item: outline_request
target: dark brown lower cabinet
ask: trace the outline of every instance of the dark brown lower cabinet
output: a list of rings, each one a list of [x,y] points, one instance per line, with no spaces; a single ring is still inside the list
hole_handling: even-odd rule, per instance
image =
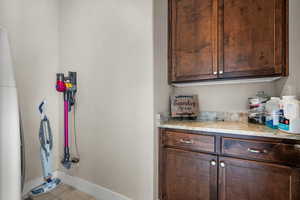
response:
[[[201,144],[192,138],[195,138],[190,136],[187,144],[187,132],[183,132],[181,136],[179,132],[162,130],[160,137],[160,200],[300,200],[300,170],[297,162],[293,167],[288,164],[294,162],[279,163],[267,161],[261,158],[269,158],[268,154],[272,155],[276,157],[288,156],[289,152],[284,149],[279,150],[275,148],[266,150],[247,148],[244,152],[244,146],[239,147],[240,153],[233,157],[223,154],[230,153],[225,147],[221,140],[227,140],[219,136],[215,136],[214,150],[210,152],[203,152],[191,150],[187,145],[192,145]],[[241,140],[252,145],[259,143],[266,146],[258,146],[263,149],[269,146],[265,143],[270,143],[279,145],[288,145],[274,140],[262,141],[255,139]],[[175,144],[179,146],[169,146],[170,137],[174,137],[172,141],[176,140]],[[300,149],[296,149],[298,145],[295,145],[294,154],[300,156]],[[249,156],[249,152],[253,154],[249,160],[242,157]],[[181,145],[180,142],[186,144],[186,146]],[[259,155],[265,153],[265,157]],[[273,159],[277,161],[282,159]]]
[[[295,200],[300,198],[299,193],[300,188],[299,181],[299,171],[290,167],[274,164],[270,164],[262,162],[250,161],[239,159],[221,157],[219,164],[219,200]]]
[[[167,148],[166,148],[164,152],[165,160],[165,167],[164,200],[213,200],[217,199],[217,173],[218,169],[217,164],[217,157],[212,155],[192,152]]]

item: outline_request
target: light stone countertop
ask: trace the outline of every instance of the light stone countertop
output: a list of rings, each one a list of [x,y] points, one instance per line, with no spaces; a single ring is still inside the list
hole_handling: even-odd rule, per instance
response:
[[[167,122],[162,122],[157,126],[160,128],[165,128],[176,129],[196,131],[210,132],[217,133],[221,133],[237,135],[253,136],[264,137],[284,139],[300,140],[300,135],[295,134],[291,134],[280,131],[281,130],[272,129],[263,125],[252,124],[243,122],[234,122],[212,121],[206,122],[188,121],[165,121]]]

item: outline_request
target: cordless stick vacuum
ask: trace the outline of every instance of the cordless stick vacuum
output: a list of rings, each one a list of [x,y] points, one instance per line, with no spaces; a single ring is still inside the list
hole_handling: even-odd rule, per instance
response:
[[[72,107],[74,107],[75,103],[77,88],[77,76],[76,72],[69,72],[67,77],[62,73],[58,73],[57,75],[56,90],[59,92],[63,93],[64,107],[64,154],[63,158],[61,162],[63,166],[67,169],[70,169],[73,163],[77,163],[79,162],[79,158],[73,157],[75,158],[70,158],[70,154],[69,133],[69,112],[73,111],[72,110]]]
[[[50,191],[60,184],[61,180],[57,178],[53,178],[52,169],[52,158],[53,138],[50,123],[45,113],[45,106],[46,102],[44,101],[40,104],[39,109],[41,116],[40,128],[39,133],[39,138],[41,146],[40,150],[41,156],[42,166],[43,170],[43,174],[45,182],[41,185],[31,190],[30,194],[34,196],[37,195],[43,194]]]

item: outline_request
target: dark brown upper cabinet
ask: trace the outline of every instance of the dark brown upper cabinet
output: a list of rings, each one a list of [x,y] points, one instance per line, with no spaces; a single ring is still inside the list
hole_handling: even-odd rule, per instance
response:
[[[208,79],[212,79],[217,78],[217,26],[217,0],[169,0],[170,12],[170,27],[169,25],[170,33],[169,50],[170,56],[169,60],[171,71],[171,81],[188,81]]]
[[[221,23],[219,24],[220,28],[219,42],[220,46],[219,51],[219,69],[220,67],[219,73],[221,77],[241,77],[282,75],[284,73],[285,61],[285,0],[220,0],[220,5],[223,5],[220,15]]]
[[[169,0],[169,79],[171,83],[232,78],[262,77],[273,76],[283,76],[288,75],[288,0]]]

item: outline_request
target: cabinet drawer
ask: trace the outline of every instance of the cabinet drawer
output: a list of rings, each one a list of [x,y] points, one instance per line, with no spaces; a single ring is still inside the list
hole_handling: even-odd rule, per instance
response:
[[[200,135],[184,133],[180,132],[166,131],[165,136],[164,144],[168,146],[175,147],[183,148],[189,150],[201,151],[210,152],[215,152],[215,137],[213,136],[204,135]]]
[[[250,140],[239,139],[227,138],[226,137],[222,139],[222,155],[228,155],[235,156],[252,159],[268,161],[275,162],[284,162],[288,164],[293,164],[300,165],[300,149],[299,145],[287,144],[271,142],[260,141]]]

